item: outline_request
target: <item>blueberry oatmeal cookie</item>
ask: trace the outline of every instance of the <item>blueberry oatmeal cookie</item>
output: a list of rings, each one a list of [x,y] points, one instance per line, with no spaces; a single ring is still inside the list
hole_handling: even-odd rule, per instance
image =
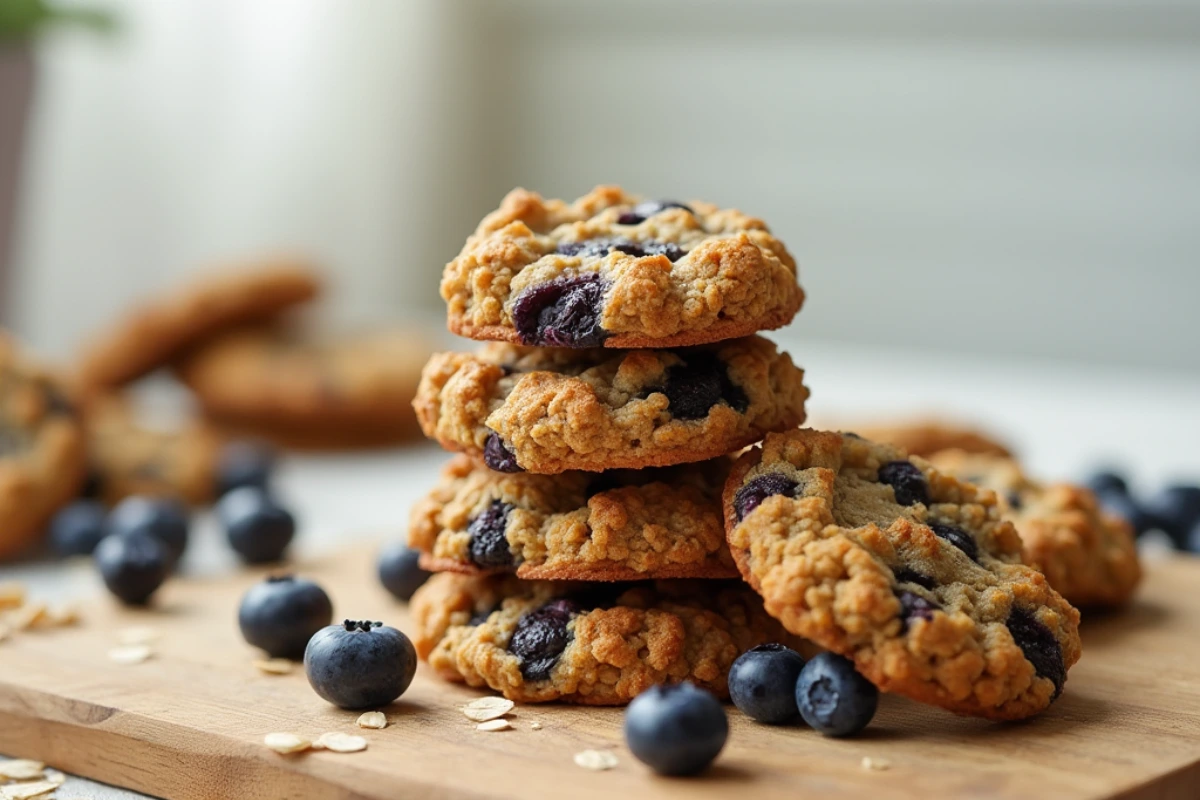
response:
[[[447,353],[435,355],[426,366],[414,405],[425,433],[445,446],[483,459],[493,470],[553,474],[568,470],[597,470],[659,466],[716,458],[759,440],[767,432],[787,429],[802,423],[808,391],[802,383],[803,373],[787,355],[759,336],[712,345],[674,350],[571,350],[488,344],[475,354]]]
[[[744,651],[766,642],[796,643],[763,609],[761,600],[741,582],[682,581],[642,582],[634,585],[523,581],[510,576],[481,577],[444,573],[433,576],[411,600],[417,651],[442,678],[478,687],[487,686],[513,700],[525,702],[563,701],[589,705],[622,705],[652,685],[688,681],[728,698],[727,675],[732,662]]]
[[[1044,484],[1026,477],[1016,462],[996,455],[974,454],[959,450],[947,450],[930,456],[930,461],[939,470],[996,492],[1003,517],[1012,522],[1023,540],[1026,562],[1043,571],[1052,586],[1070,602],[1078,606],[1120,606],[1130,601],[1142,577],[1133,530],[1125,521],[1102,510],[1094,493],[1085,488],[1065,483]]]
[[[854,425],[849,428],[868,440],[892,444],[904,450],[911,456],[928,457],[943,450],[957,449],[972,453],[980,453],[1011,457],[1011,450],[994,436],[968,425],[931,419],[915,419],[908,421],[898,421],[873,425]]]
[[[126,384],[167,364],[211,336],[239,325],[266,320],[316,297],[322,288],[314,270],[306,261],[288,257],[280,257],[213,272],[162,296],[145,301],[108,330],[95,337],[85,349],[79,371],[82,386],[89,391],[110,389]]]
[[[1004,520],[994,492],[959,481],[891,445],[881,445],[847,434],[799,430],[767,437],[762,446],[743,455],[733,469],[724,494],[727,531],[733,555],[745,579],[764,597],[766,608],[792,632],[854,660],[857,670],[881,688],[960,713],[1001,720],[1024,718],[1044,710],[1061,694],[1068,670],[1080,657],[1079,612],[1053,590],[1042,573],[1021,563],[1021,540],[1011,523]]]
[[[485,217],[459,254],[445,269],[440,292],[449,305],[449,330],[469,338],[558,347],[660,348],[714,342],[781,327],[790,322],[804,301],[793,258],[761,220],[703,202],[644,201],[614,186],[600,186],[572,203],[545,199],[521,188],[508,193],[499,209]]]
[[[573,471],[554,476],[498,473],[460,454],[443,471],[439,485],[412,508],[408,544],[422,551],[421,565],[424,569],[479,574],[509,571],[524,579],[614,581],[653,578],[734,578],[738,576],[725,541],[721,494],[732,461],[729,457],[673,467],[593,473]]]
[[[15,343],[0,331],[0,560],[15,555],[30,546],[41,536],[46,522],[58,508],[75,496],[85,476],[85,443],[79,416],[63,385],[47,371],[20,353]]]

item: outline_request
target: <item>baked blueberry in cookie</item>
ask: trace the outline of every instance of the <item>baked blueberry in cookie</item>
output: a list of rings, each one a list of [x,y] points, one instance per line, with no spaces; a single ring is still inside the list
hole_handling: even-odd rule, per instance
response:
[[[546,199],[519,188],[504,198],[500,208],[487,216],[445,270],[440,291],[449,304],[449,329],[470,338],[544,346],[633,348],[678,346],[716,342],[786,325],[804,301],[794,260],[761,220],[702,202],[644,201],[612,186],[600,187],[571,203]]]
[[[1021,563],[1022,542],[994,492],[960,481],[893,446],[829,432],[800,430],[768,435],[761,446],[741,456],[725,488],[726,526],[731,550],[744,578],[763,596],[767,610],[789,630],[854,661],[855,669],[880,688],[961,713],[996,719],[1018,719],[1043,711],[1062,691],[1068,669],[1080,658],[1079,614],[1038,571]],[[762,487],[784,489],[769,495]]]

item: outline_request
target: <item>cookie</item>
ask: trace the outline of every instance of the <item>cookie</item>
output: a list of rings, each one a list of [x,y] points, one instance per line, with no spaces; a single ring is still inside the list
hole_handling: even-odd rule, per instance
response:
[[[1070,602],[1078,606],[1120,606],[1131,599],[1141,579],[1141,570],[1133,531],[1125,521],[1102,510],[1094,493],[1085,488],[1065,483],[1044,484],[1026,477],[1015,461],[998,456],[950,450],[931,455],[930,460],[939,470],[996,492],[1003,516],[1014,524],[1023,541],[1026,560],[1045,574],[1051,585]]]
[[[449,307],[449,330],[469,338],[556,347],[663,348],[719,341],[788,325],[804,300],[793,258],[761,220],[704,202],[643,201],[614,186],[601,186],[570,204],[517,188],[505,197],[499,209],[485,217],[458,256],[445,269],[440,290]]]
[[[928,457],[943,450],[956,449],[971,453],[983,453],[1006,457],[1011,456],[1011,451],[1007,446],[986,433],[968,426],[930,419],[893,422],[889,424],[851,426],[854,432],[871,441],[890,443],[904,450],[911,456]]]
[[[85,448],[83,430],[78,414],[63,385],[46,370],[20,353],[14,341],[0,332],[0,560],[20,553],[40,538],[46,523],[56,510],[77,494],[85,475]]]
[[[590,705],[623,705],[652,685],[689,681],[727,699],[727,675],[732,662],[749,648],[768,642],[794,643],[780,625],[763,611],[761,600],[741,582],[685,581],[641,582],[634,585],[523,581],[511,576],[472,576],[444,573],[432,577],[411,600],[417,651],[442,678],[478,687],[487,686],[518,702],[562,701]]]
[[[304,261],[282,258],[277,260],[248,264],[235,269],[209,274],[160,297],[148,299],[110,329],[99,334],[84,351],[78,377],[86,390],[101,390],[124,385],[169,363],[209,337],[235,326],[269,319],[288,309],[312,300],[319,292],[320,284],[311,267]]]
[[[284,327],[242,329],[224,335],[201,347],[176,365],[176,372],[197,397],[206,415],[233,434],[258,436],[288,447],[311,448],[365,447],[391,444],[420,435],[411,405],[425,361],[431,351],[421,336],[405,330],[383,330],[338,336],[303,332]]]
[[[725,488],[724,504],[730,548],[744,578],[763,596],[767,610],[792,632],[854,660],[857,669],[880,688],[960,713],[1001,720],[1023,718],[1044,710],[1062,692],[1068,669],[1080,658],[1079,612],[1060,596],[1040,572],[1021,563],[1021,540],[1011,523],[1003,520],[995,493],[949,477],[918,457],[909,459],[901,449],[852,436],[804,429],[767,437],[762,446],[739,457]]]
[[[614,581],[653,578],[738,578],[725,541],[721,494],[732,460],[727,458],[672,467],[592,473],[573,471],[554,476],[498,473],[460,454],[447,465],[436,488],[412,508],[408,544],[423,551],[420,565],[429,570],[481,574],[511,572],[524,579]]]
[[[131,495],[146,495],[176,498],[192,505],[206,504],[214,499],[222,438],[211,427],[195,419],[178,426],[157,428],[148,426],[138,420],[128,401],[118,394],[92,397],[87,404],[86,423],[90,477],[99,498],[111,505]]]
[[[687,349],[613,351],[597,348],[582,350],[531,348],[500,344],[485,345],[477,354],[445,353],[435,355],[426,366],[414,405],[425,433],[446,448],[470,453],[498,471],[552,474],[570,470],[602,471],[608,469],[660,466],[711,459],[758,441],[766,432],[788,429],[802,423],[808,391],[802,383],[803,371],[761,336]]]

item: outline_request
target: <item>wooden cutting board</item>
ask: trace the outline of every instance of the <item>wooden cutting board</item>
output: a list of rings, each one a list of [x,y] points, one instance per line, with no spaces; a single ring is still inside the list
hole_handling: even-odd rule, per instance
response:
[[[1168,800],[1200,798],[1200,560],[1182,557],[1151,566],[1137,605],[1122,614],[1086,620],[1084,658],[1071,674],[1064,696],[1041,717],[1020,724],[996,724],[960,717],[888,696],[867,733],[852,740],[828,740],[801,726],[774,728],[751,723],[730,706],[731,734],[726,749],[709,773],[694,779],[665,779],[652,776],[622,745],[622,710],[529,705],[516,707],[510,732],[480,732],[456,709],[481,693],[442,682],[422,668],[408,693],[390,709],[386,730],[359,731],[355,714],[328,706],[311,691],[301,670],[279,677],[261,675],[250,665],[256,653],[239,638],[234,615],[240,596],[263,573],[248,571],[218,582],[177,580],[164,587],[155,610],[130,611],[97,597],[78,628],[21,632],[0,644],[0,753],[42,760],[59,769],[166,798],[219,799],[458,797],[651,798],[676,796],[774,798],[1149,798]],[[317,578],[333,596],[337,615],[378,619],[406,628],[406,611],[376,584],[370,547],[302,567],[299,571]],[[312,735],[334,730],[364,734],[370,749],[356,754],[312,753],[284,758],[261,745],[265,733],[289,731]],[[162,632],[151,661],[123,667],[106,658],[118,627],[150,624]],[[573,754],[586,749],[611,749],[620,763],[608,772],[591,772],[574,765]],[[864,768],[865,756],[887,769]]]

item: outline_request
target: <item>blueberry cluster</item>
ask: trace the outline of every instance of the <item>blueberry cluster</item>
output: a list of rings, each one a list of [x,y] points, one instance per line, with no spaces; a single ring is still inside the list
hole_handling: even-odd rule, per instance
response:
[[[1142,500],[1132,490],[1126,478],[1116,470],[1099,470],[1088,478],[1087,484],[1096,494],[1104,509],[1126,520],[1139,537],[1156,530],[1164,534],[1175,547],[1195,553],[1200,553],[1200,486],[1181,484],[1167,485]]]

